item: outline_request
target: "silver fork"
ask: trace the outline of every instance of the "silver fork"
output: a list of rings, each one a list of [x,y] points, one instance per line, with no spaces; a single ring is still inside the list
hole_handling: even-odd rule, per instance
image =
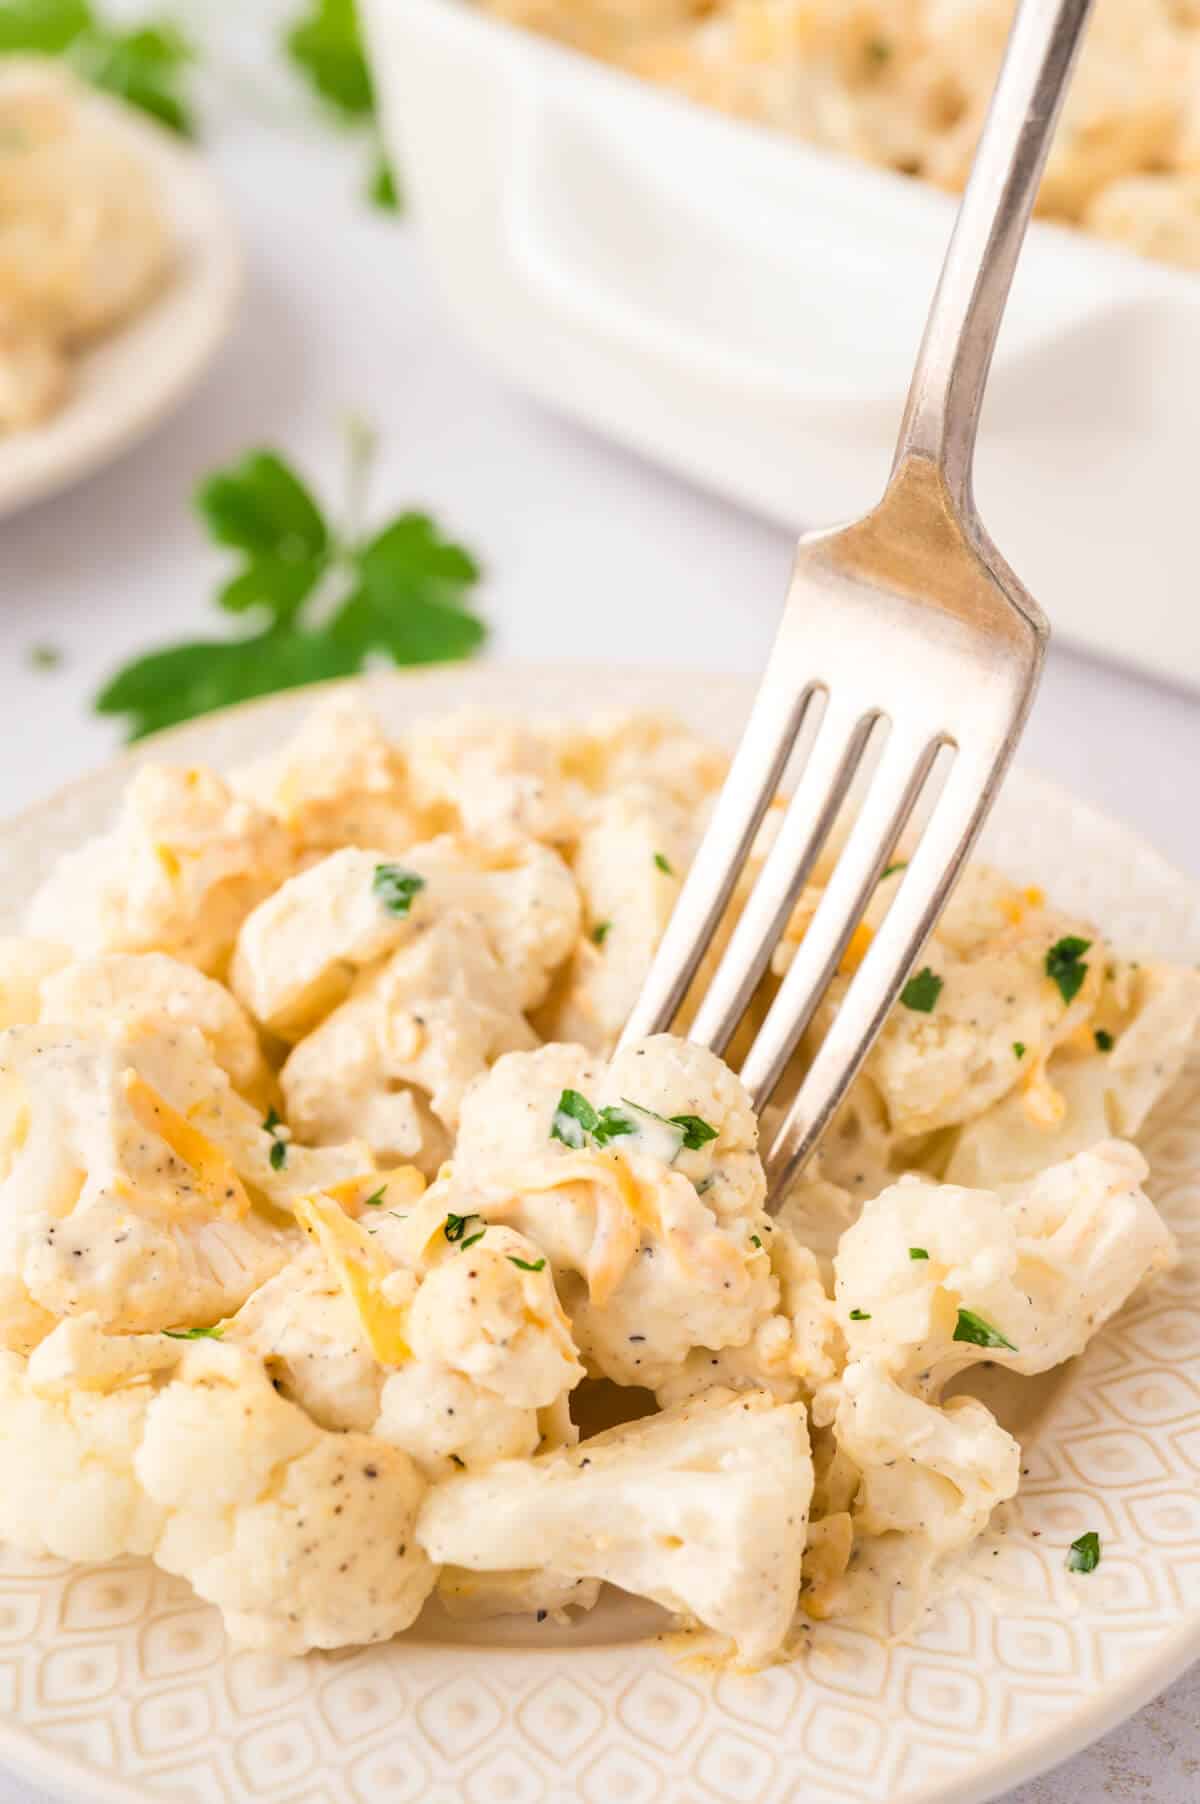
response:
[[[1092,0],[1022,0],[926,325],[886,493],[872,513],[853,525],[802,537],[784,615],[749,721],[712,819],[622,1038],[622,1045],[670,1027],[714,933],[803,728],[810,744],[780,830],[689,1032],[690,1040],[725,1051],[867,755],[882,748],[828,885],[740,1073],[759,1112],[768,1102],[805,1031],[938,762],[950,765],[889,906],[766,1157],[771,1207],[776,1209],[861,1065],[911,970],[991,807],[1031,706],[1048,638],[1048,623],[981,527],[973,499],[972,462],[979,413],[1001,318],[1048,150]]]

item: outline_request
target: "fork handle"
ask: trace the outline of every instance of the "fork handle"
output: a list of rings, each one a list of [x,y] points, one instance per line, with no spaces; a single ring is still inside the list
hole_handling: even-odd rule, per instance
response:
[[[974,445],[986,382],[1012,279],[1057,122],[1093,0],[1021,0],[927,321],[898,439],[893,478],[910,458],[931,459],[940,469],[953,501],[965,512],[972,504],[971,480]]]

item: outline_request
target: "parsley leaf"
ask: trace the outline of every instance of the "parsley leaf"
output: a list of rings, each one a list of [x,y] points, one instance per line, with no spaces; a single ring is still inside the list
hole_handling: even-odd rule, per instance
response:
[[[200,486],[195,501],[213,539],[239,553],[240,565],[216,596],[218,606],[235,616],[249,614],[256,629],[236,638],[186,641],[136,658],[116,673],[94,700],[98,713],[126,716],[131,740],[243,699],[356,673],[381,652],[395,664],[433,663],[466,657],[481,644],[486,628],[466,604],[481,572],[467,550],[444,537],[430,516],[403,513],[370,538],[335,534],[306,484],[276,452],[260,449],[208,477]],[[360,440],[350,462],[369,454]]]
[[[369,67],[365,56],[355,0],[311,0],[306,11],[293,21],[284,36],[284,45],[290,59],[328,109],[344,126],[368,125],[375,132],[376,102]],[[367,197],[379,208],[393,212],[402,210],[398,185],[383,150],[377,146],[366,187]]]
[[[612,927],[611,921],[605,920],[595,924],[591,931],[592,942],[598,947],[602,947]]]
[[[1069,1571],[1087,1574],[1095,1570],[1101,1559],[1101,1547],[1099,1535],[1096,1531],[1088,1531],[1071,1544],[1067,1556],[1066,1564]]]
[[[460,1250],[464,1252],[483,1238],[486,1232],[486,1226],[466,1238],[462,1240]]]
[[[909,1257],[911,1261],[927,1261],[929,1258],[929,1253],[925,1248],[913,1246],[908,1249]]]
[[[1047,975],[1055,982],[1065,1003],[1070,1004],[1084,983],[1089,965],[1081,962],[1082,956],[1090,947],[1093,942],[1070,934],[1057,941],[1046,954],[1044,967]]]
[[[269,1162],[273,1170],[278,1171],[282,1170],[286,1163],[288,1152],[288,1141],[280,1136],[280,1129],[285,1125],[272,1105],[262,1124],[263,1130],[272,1137],[272,1144],[269,1153]]]
[[[1106,1053],[1112,1050],[1115,1043],[1113,1035],[1105,1029],[1097,1029],[1094,1033],[1094,1041],[1098,1050]]]
[[[1020,1041],[1013,1041],[1012,1048],[1015,1057],[1019,1060],[1024,1057],[1027,1049],[1025,1043]]]
[[[481,1237],[487,1226],[477,1234],[473,1234],[470,1240],[463,1241],[470,1223],[483,1219],[474,1214],[459,1215],[448,1211],[443,1227],[444,1238],[452,1244],[462,1243],[465,1247]]]
[[[223,1329],[219,1324],[211,1327],[195,1327],[182,1330],[165,1330],[160,1331],[167,1337],[186,1341],[206,1339],[220,1340],[223,1335]]]
[[[908,981],[901,992],[899,1000],[906,1007],[915,1012],[931,1013],[943,988],[944,980],[926,966]]]
[[[859,1308],[850,1309],[849,1316],[850,1321],[866,1321],[872,1319],[870,1313],[863,1311]]]
[[[585,1145],[586,1136],[598,1128],[600,1118],[592,1106],[582,1094],[572,1089],[563,1089],[553,1116],[550,1131],[550,1138],[558,1140],[570,1148],[579,1149]]]
[[[697,1116],[687,1114],[668,1118],[670,1124],[683,1129],[683,1148],[687,1150],[698,1150],[709,1142],[718,1138],[718,1130]]]
[[[998,1330],[977,1314],[960,1306],[953,1336],[954,1341],[970,1343],[987,1348],[1005,1349],[1016,1352],[1017,1348]]]
[[[383,1205],[386,1195],[386,1184],[374,1193],[363,1200],[362,1207],[378,1207]]]
[[[903,860],[888,864],[882,872],[880,881],[882,881],[899,871],[906,869],[908,864],[908,860]]]
[[[674,876],[673,868],[665,855],[660,851],[654,853],[654,861],[655,865],[659,871],[669,876]]]
[[[180,88],[180,78],[193,53],[173,25],[149,23],[123,30],[108,25],[85,0],[0,0],[0,54],[25,52],[65,58],[83,79],[146,113],[175,132],[190,136],[193,125]]]
[[[759,1235],[755,1234],[751,1234],[750,1241],[757,1249],[762,1250],[763,1243]]]
[[[544,1255],[535,1262],[528,1262],[514,1255],[509,1255],[509,1262],[522,1271],[533,1273],[541,1272],[547,1263]]]
[[[403,917],[408,915],[415,896],[426,887],[425,878],[394,863],[382,863],[375,867],[372,879],[372,889],[385,911],[394,916]]]

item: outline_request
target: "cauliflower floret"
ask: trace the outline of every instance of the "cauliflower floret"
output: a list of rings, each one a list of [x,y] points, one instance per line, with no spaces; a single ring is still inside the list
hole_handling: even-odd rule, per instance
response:
[[[449,1155],[465,1090],[501,1053],[533,1047],[537,1039],[521,1009],[522,983],[495,953],[472,916],[456,913],[433,919],[422,933],[380,966],[361,973],[348,997],[293,1049],[279,1075],[287,1113],[296,1132],[318,1145],[360,1134],[382,1161],[410,1160],[431,1176]]]
[[[1019,1485],[1021,1452],[1019,1445],[995,1420],[983,1403],[963,1395],[938,1406],[907,1393],[870,1360],[852,1364],[843,1376],[834,1427],[839,1451],[859,1468],[861,1476],[853,1513],[858,1532],[872,1536],[895,1532],[919,1536],[938,1552],[966,1545],[982,1531],[995,1507],[1015,1495]]]
[[[531,838],[559,848],[573,843],[577,833],[577,795],[563,776],[552,740],[546,732],[515,723],[511,718],[477,710],[464,710],[432,721],[421,720],[401,738],[401,747],[408,766],[412,795],[438,826],[490,839]]]
[[[1102,989],[1105,952],[1092,928],[1046,907],[1038,890],[1018,891],[985,869],[969,871],[921,961],[942,983],[928,1008],[901,1004],[892,1011],[865,1064],[864,1071],[883,1103],[892,1135],[908,1139],[972,1119],[1020,1084],[1026,1086],[1025,1105],[1033,1113],[1056,1106],[1038,1085],[1044,1064],[1054,1048],[1077,1031],[1091,1014]],[[1069,1003],[1046,968],[1051,949],[1064,942],[1084,941],[1090,954],[1078,963],[1084,981]],[[885,893],[903,879],[899,871],[879,887]],[[875,898],[875,909],[886,906],[887,894]],[[844,989],[845,979],[838,979],[831,995]],[[829,1016],[822,1011],[817,1033]]]
[[[871,1360],[884,1373],[934,1396],[952,1375],[983,1357],[1023,1374],[1039,1373],[1075,1355],[1146,1277],[1169,1266],[1175,1254],[1171,1235],[1140,1187],[1147,1165],[1133,1146],[1110,1140],[1007,1191],[969,1190],[906,1176],[865,1206],[859,1221],[844,1234],[836,1261],[837,1295],[852,1360]]]
[[[803,1394],[807,1396],[834,1377],[844,1359],[844,1346],[834,1303],[826,1291],[816,1257],[780,1220],[764,1225],[761,1250],[777,1282],[780,1298],[777,1312],[764,1317],[745,1346],[726,1347],[718,1353],[704,1347],[691,1350],[676,1371],[655,1388],[660,1407],[668,1407],[714,1387],[767,1390],[779,1401],[790,1402]]]
[[[0,1501],[0,1534],[28,1550],[90,1560],[149,1553],[163,1570],[188,1578],[200,1596],[219,1605],[232,1639],[283,1654],[384,1640],[411,1624],[438,1576],[415,1540],[414,1523],[425,1485],[406,1454],[368,1434],[328,1434],[275,1392],[260,1363],[241,1350],[209,1341],[185,1344],[158,1337],[122,1337],[115,1349],[93,1327],[64,1322],[26,1369],[13,1354],[0,1353],[0,1433],[7,1479]]]
[[[754,1146],[755,1123],[741,1084],[712,1053],[664,1035],[627,1049],[605,1069],[578,1047],[549,1046],[532,1053],[506,1055],[467,1096],[448,1187],[453,1209],[513,1223],[547,1254],[588,1368],[621,1383],[653,1387],[667,1382],[692,1349],[743,1346],[778,1303],[780,1289],[760,1244],[771,1231],[763,1209],[765,1182]]]
[[[1059,1120],[1032,1119],[1022,1097],[1010,1095],[965,1127],[957,1137],[944,1174],[952,1184],[985,1185],[1026,1179],[1113,1135],[1129,1138],[1138,1133],[1152,1108],[1176,1080],[1200,1026],[1200,973],[1181,967],[1111,961],[1104,990],[1088,1026],[1055,1053],[1046,1070],[1046,1082],[1063,1104]]]
[[[40,1009],[27,1019],[88,1030],[106,1030],[120,1038],[190,1026],[200,1031],[212,1056],[241,1095],[265,1107],[273,1091],[273,1078],[248,1015],[224,986],[188,964],[162,953],[132,954],[113,953],[68,963],[46,974],[40,986]]]
[[[232,772],[231,787],[284,824],[299,855],[321,855],[345,846],[380,847],[393,856],[423,837],[421,817],[407,796],[405,765],[397,747],[385,736],[375,715],[363,707],[360,695],[338,691],[314,707],[295,736],[278,751]]]
[[[633,1009],[704,826],[695,814],[641,786],[603,797],[590,806],[572,864],[581,895],[588,933],[537,1023],[546,1038],[580,1043],[602,1053],[610,1050]]]
[[[0,1288],[6,1344],[23,1349],[35,1344],[56,1317],[94,1311],[110,1327],[131,1330],[208,1323],[231,1310],[285,1262],[296,1241],[286,1213],[295,1196],[322,1183],[369,1187],[375,1169],[365,1149],[354,1145],[315,1151],[278,1139],[231,1087],[195,1028],[111,1038],[100,1031],[27,1026],[0,1033]]]
[[[371,1435],[325,1432],[274,1391],[260,1364],[230,1347],[188,1347],[179,1376],[151,1401],[134,1464],[138,1480],[149,1498],[169,1512],[154,1554],[157,1565],[188,1579],[200,1596],[218,1605],[231,1638],[244,1644],[284,1654],[387,1640],[413,1622],[437,1577],[413,1533],[425,1485],[407,1454]]]
[[[576,1579],[550,1571],[471,1572],[459,1567],[444,1567],[439,1574],[437,1594],[448,1616],[460,1620],[484,1620],[504,1615],[536,1615],[539,1622],[548,1616],[559,1622],[567,1622],[569,1610],[588,1611],[596,1605],[601,1587],[597,1579]]]
[[[282,1393],[296,1400],[312,1418],[331,1428],[364,1428],[404,1449],[430,1477],[503,1458],[526,1457],[563,1436],[554,1410],[583,1375],[547,1262],[529,1241],[507,1228],[448,1215],[439,1194],[431,1191],[411,1213],[383,1211],[367,1226],[351,1221],[329,1199],[311,1198],[299,1211],[316,1244],[250,1300],[226,1332],[226,1339],[258,1352]]]
[[[779,1650],[796,1608],[812,1478],[805,1414],[801,1404],[777,1406],[767,1394],[718,1392],[655,1417],[620,1426],[569,1450],[496,1465],[480,1476],[465,1474],[432,1488],[418,1518],[418,1539],[432,1560],[475,1571],[545,1568],[562,1577],[597,1578],[645,1596],[731,1639],[744,1663],[763,1661]]]
[[[566,957],[579,931],[578,901],[570,874],[556,854],[530,842],[500,850],[446,837],[406,852],[402,866],[390,863],[383,853],[346,847],[286,883],[249,917],[240,936],[232,974],[232,987],[253,1015],[276,1033],[295,1041],[347,996],[356,973],[411,944],[437,920],[465,915],[513,979],[521,1008],[532,1008],[543,998],[554,970]]]
[[[164,951],[211,974],[223,971],[243,919],[287,874],[291,854],[285,830],[251,803],[237,798],[215,772],[149,763],[139,769],[129,785],[116,825],[109,833],[63,856],[32,898],[27,914],[31,934],[67,943],[79,957],[108,952]]]

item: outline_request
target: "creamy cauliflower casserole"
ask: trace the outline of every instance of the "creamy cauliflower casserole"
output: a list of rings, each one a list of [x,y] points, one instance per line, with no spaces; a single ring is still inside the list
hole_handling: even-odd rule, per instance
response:
[[[0,56],[0,431],[31,426],[55,412],[71,395],[74,360],[80,352],[142,309],[166,279],[171,257],[170,229],[151,173],[113,128],[110,111],[60,63],[41,58]]]
[[[1200,1016],[1200,974],[1121,957],[1096,927],[982,867],[968,872],[824,1146],[776,1219],[766,1215],[757,1123],[733,1068],[679,1036],[613,1050],[723,776],[724,759],[671,722],[640,716],[535,726],[475,715],[419,723],[394,744],[355,700],[334,695],[289,745],[234,773],[143,763],[111,828],[58,863],[30,904],[27,936],[0,944],[0,1536],[31,1551],[87,1562],[144,1554],[218,1606],[234,1640],[287,1653],[384,1640],[409,1626],[432,1594],[455,1616],[583,1613],[605,1581],[666,1606],[713,1656],[751,1665],[785,1654],[813,1617],[889,1624],[971,1544],[1019,1485],[1021,1450],[985,1405],[953,1382],[980,1361],[1032,1376],[1072,1357],[1174,1253],[1131,1138],[1179,1068]],[[886,875],[847,955],[847,976],[905,874],[899,861]],[[812,919],[817,886],[797,906],[760,1007]],[[602,1401],[618,1425],[580,1438]]]
[[[485,9],[721,110],[792,134],[823,147],[958,190],[965,182],[1015,10],[1015,0],[479,0]],[[1039,212],[1166,262],[1200,269],[1200,0],[1098,0],[1040,193]]]

